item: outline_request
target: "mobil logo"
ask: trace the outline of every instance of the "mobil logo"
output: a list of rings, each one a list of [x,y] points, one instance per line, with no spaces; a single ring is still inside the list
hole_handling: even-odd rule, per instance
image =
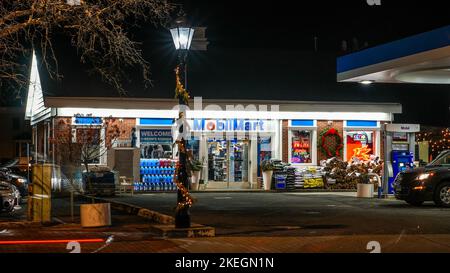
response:
[[[217,123],[216,120],[207,120],[205,126],[206,127],[202,130],[206,130],[205,129],[208,131],[215,131],[217,127]]]
[[[359,134],[355,134],[353,137],[353,140],[356,141],[366,141],[367,139],[367,135],[363,133],[357,133]]]
[[[264,125],[265,125],[263,120],[255,120],[233,119],[194,119],[193,123],[193,131],[203,131],[210,132],[214,131],[218,132],[227,131],[264,131]]]

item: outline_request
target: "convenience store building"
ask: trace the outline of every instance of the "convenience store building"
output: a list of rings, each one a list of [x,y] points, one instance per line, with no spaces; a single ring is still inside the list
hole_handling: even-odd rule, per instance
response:
[[[196,109],[196,97],[192,103],[193,109],[187,111],[187,118],[191,131],[191,138],[188,142],[188,148],[192,150],[194,157],[204,162],[202,177],[207,183],[207,189],[245,189],[256,188],[258,179],[261,175],[259,166],[261,161],[267,159],[279,159],[299,168],[318,166],[321,160],[328,158],[319,143],[320,134],[331,128],[335,128],[342,138],[343,152],[340,157],[349,161],[354,156],[355,149],[365,146],[370,149],[370,155],[381,156],[383,149],[381,132],[382,124],[392,122],[394,114],[401,112],[401,105],[393,103],[354,103],[332,102],[270,101],[203,100],[201,109]],[[63,98],[49,97],[44,100],[47,113],[40,117],[34,115],[36,109],[31,111],[36,157],[40,156],[50,162],[55,158],[52,154],[52,145],[49,141],[53,132],[52,128],[62,119],[71,121],[73,134],[87,125],[99,124],[99,135],[105,138],[105,129],[101,125],[112,116],[122,132],[115,146],[129,147],[131,143],[131,130],[136,128],[136,146],[140,151],[140,159],[160,159],[176,157],[176,152],[172,146],[173,141],[174,120],[178,114],[174,100],[166,99],[152,99]],[[106,153],[91,165],[106,165],[108,161]],[[248,110],[221,110],[232,107]],[[337,143],[328,143],[329,149],[333,149]],[[35,94],[36,99],[41,96]]]
[[[193,98],[186,116],[194,137],[188,143],[195,157],[205,162],[201,178],[208,183],[208,189],[246,189],[255,187],[260,176],[259,163],[265,159],[278,159],[300,168],[319,166],[321,160],[329,158],[326,151],[334,151],[339,144],[328,138],[325,151],[320,143],[322,134],[334,128],[342,141],[343,150],[336,156],[349,161],[355,150],[364,146],[368,148],[368,155],[382,156],[383,146],[381,132],[382,124],[391,122],[402,113],[402,105],[392,97],[392,88],[385,86],[362,86],[358,83],[336,83],[335,53],[286,51],[230,50],[194,51],[190,57],[188,77],[190,92]],[[32,66],[26,113],[33,127],[34,159],[38,161],[54,162],[56,157],[53,145],[50,141],[56,124],[61,120],[67,120],[71,125],[74,136],[87,125],[97,123],[100,137],[106,137],[101,125],[111,117],[123,133],[118,137],[117,146],[130,146],[132,128],[136,129],[136,144],[142,159],[175,157],[177,152],[172,149],[172,126],[178,112],[173,94],[174,82],[173,68],[176,62],[175,51],[171,62],[166,62],[156,55],[149,56],[154,65],[152,72],[153,86],[147,89],[138,86],[136,80],[125,86],[129,96],[120,96],[109,86],[83,72],[73,73],[72,64],[77,62],[76,55],[72,56],[66,50],[58,69],[65,77],[60,83],[54,83],[46,72],[39,64],[39,53],[35,57]],[[107,154],[94,161],[91,165],[106,165],[108,161]],[[421,92],[408,86],[409,93]],[[266,57],[260,60],[261,53]]]

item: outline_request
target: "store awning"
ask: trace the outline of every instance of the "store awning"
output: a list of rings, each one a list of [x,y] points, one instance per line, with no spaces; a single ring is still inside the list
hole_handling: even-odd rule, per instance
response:
[[[440,84],[450,84],[450,25],[441,28],[371,48],[341,57],[337,59],[337,82],[358,82],[367,81],[389,83],[417,83]]]

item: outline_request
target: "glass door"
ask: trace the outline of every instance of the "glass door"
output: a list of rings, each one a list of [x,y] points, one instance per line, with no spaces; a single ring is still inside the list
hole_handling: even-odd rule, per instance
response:
[[[232,140],[229,144],[230,147],[229,152],[229,177],[230,177],[229,181],[232,185],[233,182],[248,182],[248,164],[249,144],[249,140]]]
[[[208,150],[208,181],[215,182],[228,182],[228,142],[225,140],[208,140],[207,146]]]
[[[223,188],[231,188],[237,186],[242,186],[236,182],[248,182],[249,178],[249,150],[250,140],[229,140],[221,139],[222,140],[211,139],[207,140],[208,158],[208,181],[214,183],[216,187]],[[217,182],[219,182],[225,183],[223,184]]]

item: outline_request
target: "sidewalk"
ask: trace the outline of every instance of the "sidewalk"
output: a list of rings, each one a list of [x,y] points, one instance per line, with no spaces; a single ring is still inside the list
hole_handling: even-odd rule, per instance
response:
[[[28,239],[32,238],[39,239],[58,239],[65,238],[74,240],[100,238],[106,239],[113,234],[113,240],[110,244],[100,243],[81,243],[81,253],[88,253],[96,252],[103,253],[368,253],[373,249],[368,247],[368,243],[374,241],[379,243],[381,252],[392,253],[450,253],[450,235],[389,235],[339,236],[293,237],[224,237],[181,239],[165,239],[155,238],[143,231],[121,232],[97,232],[64,231],[46,228],[45,230],[33,230],[34,236],[25,236]],[[42,245],[0,245],[0,253],[67,253],[66,244],[44,244]],[[24,234],[13,231],[13,234],[0,233],[1,240],[24,239]]]
[[[294,237],[223,237],[188,239],[172,239],[171,241],[177,244],[177,248],[161,251],[164,252],[176,252],[182,249],[192,253],[300,253],[367,253],[371,252],[372,248],[368,248],[368,243],[374,241],[379,243],[381,248],[381,252],[396,253],[450,253],[450,235],[403,235],[361,235],[355,236],[351,235],[337,236]]]
[[[71,251],[67,249],[67,242],[59,243],[55,243],[54,240],[58,240],[75,241],[89,239],[100,239],[104,242],[86,243],[81,243],[81,253],[102,252],[125,252],[132,253],[136,252],[151,253],[174,247],[174,243],[161,238],[157,238],[154,233],[150,232],[150,221],[141,217],[129,215],[118,211],[112,210],[112,226],[108,227],[90,228],[83,228],[80,224],[80,206],[83,202],[79,200],[75,202],[73,223],[70,212],[70,203],[68,198],[53,198],[52,215],[53,223],[49,225],[42,225],[24,221],[20,222],[7,222],[6,220],[0,223],[0,253],[68,253]],[[107,239],[113,239],[109,245],[105,243]],[[22,241],[32,241],[25,244]],[[14,243],[10,245],[5,245],[5,243]],[[14,221],[10,217],[9,221]]]

